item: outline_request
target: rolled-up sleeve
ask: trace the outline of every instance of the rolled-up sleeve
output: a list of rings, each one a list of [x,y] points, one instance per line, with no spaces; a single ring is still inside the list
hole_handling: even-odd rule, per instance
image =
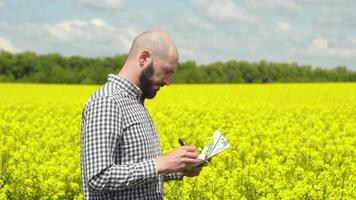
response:
[[[164,174],[163,177],[163,181],[179,180],[183,180],[183,174],[180,172],[175,172],[177,173],[172,173]]]
[[[83,114],[82,129],[82,144],[84,144],[83,160],[84,162],[84,174],[86,182],[82,184],[87,184],[90,189],[97,191],[107,190],[111,191],[118,190],[123,190],[136,185],[143,184],[146,180],[158,178],[156,163],[154,159],[137,163],[118,165],[114,163],[114,152],[118,142],[123,133],[123,129],[122,112],[116,102],[109,97],[102,96],[95,99],[90,102],[85,109]]]

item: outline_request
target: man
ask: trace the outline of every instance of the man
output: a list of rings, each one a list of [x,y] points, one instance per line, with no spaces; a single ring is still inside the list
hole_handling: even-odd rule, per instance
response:
[[[182,180],[183,176],[193,177],[198,175],[202,167],[192,167],[197,161],[198,155],[194,146],[182,146],[163,156],[161,154],[161,148],[155,127],[144,105],[144,100],[154,98],[159,88],[170,84],[172,74],[176,71],[178,60],[178,52],[174,43],[167,34],[158,30],[153,30],[138,35],[133,42],[127,60],[118,75],[109,74],[107,83],[92,95],[86,104],[82,114],[81,141],[81,167],[83,188],[85,199],[163,199],[162,182],[168,180]]]

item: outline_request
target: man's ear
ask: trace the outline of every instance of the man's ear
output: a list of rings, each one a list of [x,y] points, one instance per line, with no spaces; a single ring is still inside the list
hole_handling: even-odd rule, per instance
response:
[[[150,50],[145,49],[145,50],[142,51],[139,57],[139,63],[141,67],[145,66],[148,62],[149,64],[152,59],[152,55]]]

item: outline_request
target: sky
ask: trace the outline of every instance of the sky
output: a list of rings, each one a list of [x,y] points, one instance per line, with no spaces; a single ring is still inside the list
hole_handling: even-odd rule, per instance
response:
[[[281,63],[296,63],[315,67],[332,68],[339,66],[345,66],[349,69],[356,70],[356,23],[355,0],[164,0],[150,0],[146,1],[130,0],[0,0],[0,49],[15,53],[26,51],[32,51],[38,54],[59,53],[65,56],[79,55],[86,57],[100,57],[128,53],[132,41],[139,33],[153,29],[159,29],[169,33],[178,47],[181,62],[193,60],[200,64],[207,64],[218,61],[241,60],[252,62],[258,62],[262,60]]]

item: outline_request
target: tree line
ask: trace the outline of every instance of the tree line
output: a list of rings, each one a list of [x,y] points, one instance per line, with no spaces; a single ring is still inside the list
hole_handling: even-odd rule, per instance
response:
[[[189,61],[178,64],[178,69],[176,73],[173,77],[173,83],[273,83],[296,82],[356,82],[356,71],[349,70],[345,67],[341,66],[331,69],[317,68],[306,65],[268,62],[264,60],[253,63],[242,61],[231,60],[226,62],[219,62],[203,65],[199,65],[194,61]],[[102,84],[106,82],[107,75],[110,73],[116,74],[122,67],[128,55],[116,55],[111,57],[89,58],[78,56],[74,56],[66,57],[56,53],[52,54],[41,55],[31,52],[26,52],[14,54],[4,51],[0,51],[0,82],[23,82],[46,83],[90,84]]]

